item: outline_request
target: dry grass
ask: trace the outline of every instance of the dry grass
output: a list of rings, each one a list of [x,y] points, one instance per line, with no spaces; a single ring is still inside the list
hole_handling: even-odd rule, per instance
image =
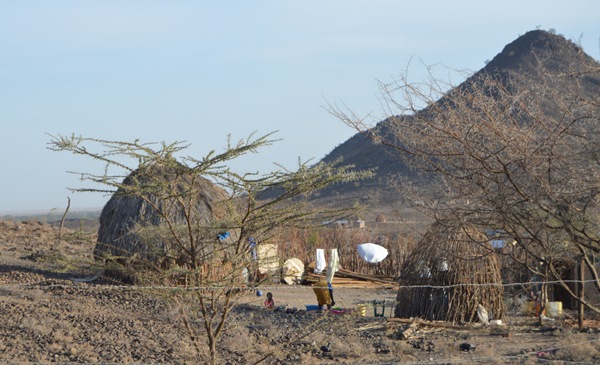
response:
[[[574,334],[568,337],[564,342],[560,344],[559,349],[553,359],[558,359],[568,361],[592,363],[597,363],[600,359],[600,343],[599,339],[590,339],[589,336],[585,336],[580,334]]]
[[[332,353],[333,356],[351,360],[360,358],[361,354],[369,353],[373,351],[370,347],[372,347],[368,344],[362,345],[338,339],[334,339],[336,340],[331,341]]]
[[[403,223],[395,222],[382,225],[369,221],[370,227],[361,229],[355,228],[341,228],[323,227],[303,230],[297,229],[290,229],[284,230],[273,240],[279,243],[278,251],[281,256],[287,258],[295,257],[307,264],[315,260],[315,248],[321,248],[327,250],[337,248],[340,259],[340,265],[344,268],[358,273],[383,275],[394,277],[398,275],[400,266],[415,245],[418,239],[408,232],[400,233]],[[378,265],[369,265],[356,255],[356,245],[364,242],[373,242],[381,244],[389,250],[388,258]],[[395,230],[390,230],[390,227],[395,227]]]
[[[235,353],[244,353],[248,350],[249,346],[248,339],[251,338],[249,329],[246,327],[241,327],[242,326],[236,328],[235,334],[224,336],[221,341],[221,347],[227,351]]]
[[[42,322],[33,318],[24,317],[19,326],[23,329],[29,330],[43,337],[50,335],[52,332],[52,327],[46,322],[42,323]]]

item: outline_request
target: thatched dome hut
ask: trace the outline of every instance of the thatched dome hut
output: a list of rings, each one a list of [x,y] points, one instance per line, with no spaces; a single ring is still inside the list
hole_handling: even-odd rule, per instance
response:
[[[504,291],[502,284],[500,267],[494,251],[489,244],[486,235],[473,228],[455,227],[436,223],[425,235],[406,260],[401,270],[400,278],[401,286],[398,293],[394,316],[404,318],[416,317],[431,320],[443,320],[455,322],[472,322],[478,320],[477,309],[480,303],[490,315],[490,319],[500,319],[505,311],[505,307],[503,299]]]
[[[169,217],[170,222],[176,224],[185,224],[184,208],[191,212],[195,224],[202,224],[221,219],[224,214],[224,209],[221,203],[227,199],[227,193],[207,179],[197,175],[188,168],[173,160],[167,165],[149,165],[141,167],[126,177],[121,185],[104,207],[101,214],[97,241],[94,251],[95,258],[111,258],[117,260],[134,256],[142,260],[157,261],[166,252],[165,241],[160,238],[160,234],[156,234],[151,237],[144,237],[142,232],[146,232],[151,228],[163,226],[165,222],[164,216]]]

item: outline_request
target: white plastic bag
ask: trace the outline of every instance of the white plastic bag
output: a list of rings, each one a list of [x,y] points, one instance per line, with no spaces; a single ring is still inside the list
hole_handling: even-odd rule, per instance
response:
[[[299,284],[302,280],[302,276],[304,272],[304,264],[300,259],[296,258],[290,258],[283,263],[282,269],[283,279],[288,285]]]
[[[484,306],[480,304],[478,304],[477,313],[479,321],[485,324],[489,324],[489,318],[488,313]]]
[[[364,260],[369,263],[376,263],[380,262],[386,258],[388,254],[388,250],[382,246],[372,243],[365,243],[357,245],[358,255]]]

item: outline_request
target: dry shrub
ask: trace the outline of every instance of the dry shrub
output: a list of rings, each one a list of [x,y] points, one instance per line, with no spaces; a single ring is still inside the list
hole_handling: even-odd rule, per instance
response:
[[[186,338],[174,344],[173,347],[180,358],[185,360],[189,363],[200,363],[198,359],[204,359],[206,362],[209,357],[208,346],[200,346],[201,353],[198,353],[191,342]]]
[[[20,326],[23,329],[27,329],[42,336],[46,336],[52,333],[52,326],[46,323],[42,323],[37,320],[33,318],[26,317],[21,321]]]
[[[21,295],[28,300],[35,302],[38,302],[44,299],[45,293],[44,291],[40,289],[34,288],[35,289],[30,289]],[[45,278],[46,277],[40,275],[36,275],[35,277],[41,279],[39,280],[44,280]]]
[[[318,348],[323,345],[327,344],[327,343],[332,341],[332,337],[326,334],[321,331],[316,331],[307,336],[306,341],[314,343],[314,345]]]
[[[563,345],[561,345],[556,355],[556,358],[566,361],[583,362],[589,362],[594,363],[600,359],[600,341],[589,341],[589,339],[579,337],[582,337],[577,335],[568,338]]]
[[[150,336],[139,336],[139,347],[151,349],[159,348],[163,348],[165,352],[175,351],[180,358],[187,359],[194,359],[196,356],[196,352],[188,338],[174,328],[176,330],[170,331],[166,331],[162,333],[158,337]],[[180,322],[172,322],[177,324]]]
[[[286,357],[282,355],[282,348],[275,346],[262,342],[249,342],[246,338],[246,349],[243,353],[243,357],[247,360],[247,363],[252,364],[256,363],[267,355],[271,354],[275,357]]]
[[[82,362],[94,363],[98,362],[98,351],[90,344],[85,343],[81,343],[76,345],[75,350],[76,348],[76,354]]]
[[[220,348],[224,349],[224,350],[236,353],[244,353],[249,350],[249,347],[253,347],[254,343],[250,346],[252,337],[249,330],[245,327],[241,326],[236,326],[234,331],[230,331],[225,335],[221,339],[220,344]]]
[[[522,360],[520,360],[519,364],[524,365],[534,365],[539,363],[536,358],[525,358]],[[566,365],[564,364],[558,363],[557,365]]]
[[[63,345],[62,345],[58,343],[51,343],[45,348],[51,353],[59,353],[63,351]]]
[[[399,356],[413,353],[414,351],[413,347],[406,341],[400,340],[396,340],[391,342],[390,347],[391,352]]]
[[[73,342],[73,337],[66,332],[61,331],[57,331],[53,334],[53,338],[54,342],[61,344],[69,344]]]
[[[499,354],[499,350],[495,347],[493,341],[487,342],[481,342],[477,344],[476,348],[473,353],[473,355],[479,358],[484,358],[486,364],[505,364],[510,361],[506,358]],[[459,353],[459,344],[456,344],[454,351]]]
[[[367,343],[361,346],[357,346],[357,344],[353,341],[349,341],[337,340],[331,342],[333,356],[338,357],[342,357],[348,359],[357,358],[364,354],[368,354],[373,352],[373,350]]]
[[[170,300],[173,299],[167,295],[169,295],[168,291],[166,294],[163,292],[158,292],[158,297],[165,300],[168,304],[165,309],[158,312],[155,316],[157,320],[162,321],[169,323],[180,323],[181,317],[181,312],[175,301]]]
[[[314,357],[310,352],[306,352],[299,355],[298,363],[305,364],[315,364],[316,362]]]

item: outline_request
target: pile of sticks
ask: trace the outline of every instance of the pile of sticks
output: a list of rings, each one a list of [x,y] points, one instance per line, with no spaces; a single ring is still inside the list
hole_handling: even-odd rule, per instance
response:
[[[391,278],[374,275],[359,274],[345,269],[339,269],[335,274],[332,284],[336,287],[383,288],[392,288],[398,286],[398,282]],[[314,274],[314,268],[311,268],[308,264],[307,269],[304,275],[304,282],[309,285],[311,285],[320,281],[325,280],[325,274]]]

